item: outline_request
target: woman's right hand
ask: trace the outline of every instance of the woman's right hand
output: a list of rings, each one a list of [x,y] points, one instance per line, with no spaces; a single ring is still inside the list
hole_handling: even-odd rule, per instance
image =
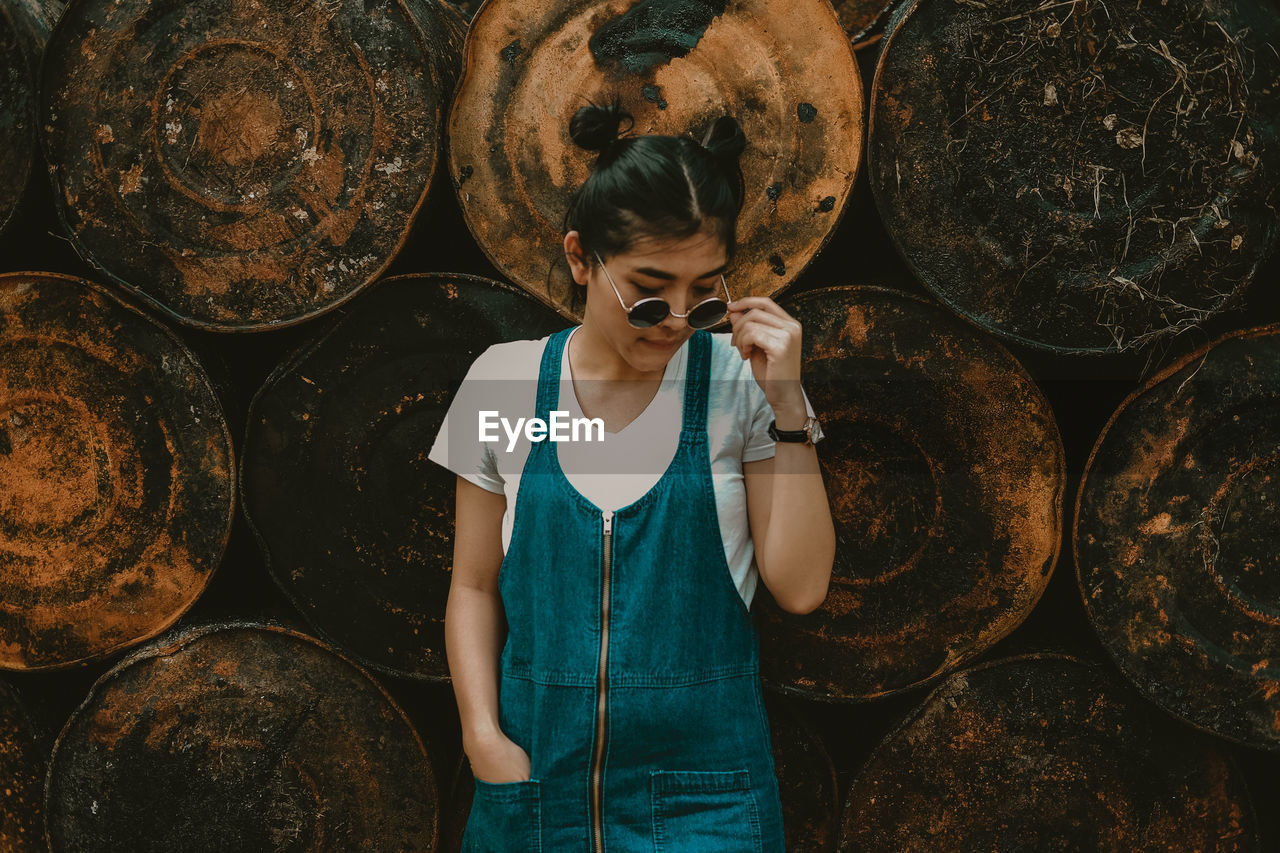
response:
[[[522,781],[531,779],[531,761],[527,753],[517,744],[500,731],[473,740],[464,747],[474,776],[482,781],[497,784]]]

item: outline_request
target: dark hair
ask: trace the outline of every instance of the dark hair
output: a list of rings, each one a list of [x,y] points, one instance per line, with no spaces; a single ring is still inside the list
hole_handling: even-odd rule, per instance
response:
[[[583,106],[572,117],[569,129],[573,142],[582,148],[599,152],[588,178],[572,197],[564,221],[564,231],[578,230],[589,266],[595,263],[593,252],[603,257],[627,251],[639,238],[687,239],[705,228],[722,240],[731,259],[736,247],[736,222],[743,205],[744,185],[739,159],[747,140],[737,121],[728,115],[715,119],[700,142],[690,136],[645,135],[620,137],[619,130],[625,119],[629,131],[635,122],[615,97],[612,104]],[[585,288],[571,281],[570,304],[579,311],[585,299]]]

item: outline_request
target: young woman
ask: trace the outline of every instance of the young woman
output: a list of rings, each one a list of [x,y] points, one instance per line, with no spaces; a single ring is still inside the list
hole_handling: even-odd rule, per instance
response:
[[[476,360],[454,401],[430,457],[458,473],[453,575],[446,611],[446,651],[476,790],[463,841],[463,851],[699,851],[767,853],[784,850],[782,816],[758,669],[758,645],[749,610],[758,580],[788,612],[809,613],[825,599],[834,555],[835,534],[813,442],[822,436],[800,385],[801,326],[768,297],[731,297],[727,277],[744,190],[738,160],[746,140],[733,118],[719,118],[701,143],[690,137],[618,136],[627,114],[616,105],[580,109],[569,126],[574,143],[600,154],[567,214],[564,252],[583,308],[583,323],[543,339],[496,344]],[[516,441],[480,442],[477,411],[548,420],[553,410],[603,421],[603,441]],[[732,330],[714,335],[704,330],[727,316]]]

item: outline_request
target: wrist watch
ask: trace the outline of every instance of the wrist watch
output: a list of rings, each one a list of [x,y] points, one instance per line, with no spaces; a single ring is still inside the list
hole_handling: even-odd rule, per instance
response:
[[[818,443],[824,436],[817,418],[810,416],[805,421],[801,429],[793,430],[778,430],[776,424],[776,419],[772,422],[768,430],[769,436],[776,442],[802,443],[812,445]]]

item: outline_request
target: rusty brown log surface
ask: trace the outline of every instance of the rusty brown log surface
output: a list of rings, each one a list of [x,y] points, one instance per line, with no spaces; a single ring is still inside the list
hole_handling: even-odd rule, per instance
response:
[[[289,325],[325,312],[352,297],[385,269],[403,243],[427,191],[438,158],[441,125],[463,44],[455,16],[438,8],[433,0],[345,0],[301,7],[288,0],[217,0],[213,2],[72,0],[50,42],[41,97],[45,147],[60,215],[82,255],[182,323],[215,331],[253,331]]]
[[[0,849],[9,853],[43,853],[47,848],[45,844],[42,798],[46,756],[40,754],[39,746],[27,712],[16,693],[0,680]]]
[[[398,705],[372,677],[331,648],[306,634],[272,624],[223,623],[183,629],[136,651],[101,677],[61,732],[52,752],[45,805],[52,851],[170,852],[176,850],[432,850],[438,838],[437,787],[423,743]]]
[[[1093,447],[1077,494],[1072,534],[1079,587],[1091,624],[1121,670],[1150,700],[1197,728],[1260,749],[1280,751],[1280,572],[1277,564],[1280,494],[1280,324],[1232,332],[1171,364],[1126,398],[1110,418]]]
[[[517,339],[536,339],[564,326],[563,318],[511,285],[464,274],[403,275],[381,281],[352,305],[342,319],[280,363],[253,397],[243,452],[243,507],[275,581],[321,635],[374,668],[407,677],[434,680],[448,678],[442,623],[452,564],[455,476],[426,458],[452,399],[472,361],[490,344]]]
[[[172,331],[96,283],[57,274],[31,272],[0,274],[0,669],[29,670],[53,668],[103,657],[156,635],[174,623],[204,590],[227,545],[235,507],[233,444],[219,401],[201,364]]]
[[[993,661],[953,675],[937,687],[882,741],[861,768],[847,795],[840,852],[981,850],[1142,851],[1260,851],[1253,805],[1235,761],[1220,743],[1190,731],[1142,700],[1112,670],[1055,654],[1034,654]]]
[[[801,616],[780,610],[762,585],[757,617],[761,635],[761,672],[772,688],[836,702],[869,699],[914,687],[966,662],[1008,634],[1026,618],[1048,584],[1060,547],[1065,470],[1064,451],[1052,410],[1037,384],[1002,345],[922,298],[876,287],[831,287],[784,299],[781,306],[803,325],[803,375],[807,396],[821,416],[827,437],[817,448],[836,527],[837,552],[827,599],[817,610]]]
[[[952,309],[1004,338],[1052,352],[1113,353],[1171,338],[1238,304],[1280,236],[1280,54],[1280,7],[1263,0],[1184,0],[1139,4],[1082,0],[1068,4],[1005,0],[990,3],[914,1],[896,9],[885,32],[870,98],[867,162],[870,185],[887,231],[916,277]]]
[[[448,122],[451,174],[466,220],[484,252],[502,273],[569,317],[569,275],[563,256],[563,219],[571,193],[587,178],[595,153],[577,149],[568,135],[569,119],[586,102],[605,103],[616,91],[636,122],[630,133],[693,134],[698,140],[718,115],[732,113],[742,125],[749,144],[742,158],[747,195],[738,226],[739,252],[730,282],[735,295],[772,294],[793,281],[828,240],[844,211],[862,155],[863,89],[851,46],[829,4],[815,0],[748,0],[731,4],[693,0],[527,2],[523,0],[488,0],[472,20],[463,80]]]

